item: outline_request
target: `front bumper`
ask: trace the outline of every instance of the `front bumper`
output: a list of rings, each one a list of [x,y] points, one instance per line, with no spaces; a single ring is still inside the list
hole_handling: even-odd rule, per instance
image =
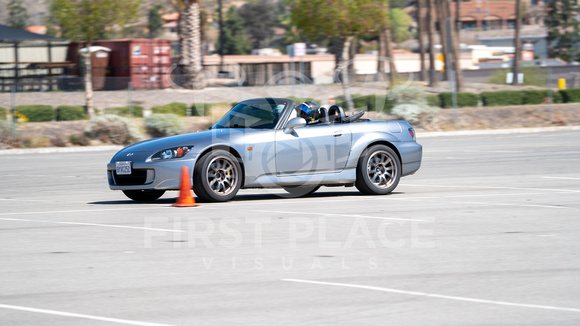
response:
[[[181,168],[185,165],[188,169],[191,177],[193,174],[193,169],[195,165],[196,159],[184,159],[186,158],[159,162],[148,162],[144,163],[136,162],[132,162],[132,174],[117,176],[115,164],[116,160],[112,160],[107,166],[107,175],[110,190],[143,190],[147,189],[168,190],[178,190],[180,187]]]

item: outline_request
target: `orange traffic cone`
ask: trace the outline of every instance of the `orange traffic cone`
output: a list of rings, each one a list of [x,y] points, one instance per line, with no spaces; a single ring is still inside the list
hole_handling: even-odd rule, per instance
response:
[[[175,204],[171,205],[174,207],[192,207],[201,206],[198,204],[196,204],[191,192],[191,184],[187,166],[182,166],[180,190],[180,194]]]

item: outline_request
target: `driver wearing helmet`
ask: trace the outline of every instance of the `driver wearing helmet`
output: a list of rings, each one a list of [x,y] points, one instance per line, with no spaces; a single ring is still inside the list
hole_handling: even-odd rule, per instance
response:
[[[320,106],[317,104],[311,101],[307,101],[300,104],[295,108],[298,112],[299,116],[305,119],[308,125],[313,124],[319,123],[320,121],[318,119]]]

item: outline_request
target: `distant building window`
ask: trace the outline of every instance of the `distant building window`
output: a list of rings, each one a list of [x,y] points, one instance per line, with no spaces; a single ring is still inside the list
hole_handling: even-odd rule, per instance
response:
[[[461,24],[461,28],[462,30],[471,31],[476,29],[477,27],[477,23],[474,21],[463,21]]]

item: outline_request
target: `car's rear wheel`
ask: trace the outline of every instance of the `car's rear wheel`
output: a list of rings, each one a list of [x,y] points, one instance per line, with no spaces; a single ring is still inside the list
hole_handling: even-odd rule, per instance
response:
[[[149,190],[123,190],[123,193],[129,198],[136,201],[142,202],[153,201],[161,197],[165,192],[165,190],[157,190],[151,189]]]
[[[288,192],[288,197],[300,197],[304,196],[309,195],[317,191],[320,187],[319,185],[302,185],[298,186],[288,186],[284,187],[284,190]]]
[[[221,202],[233,199],[241,187],[242,178],[241,167],[236,157],[227,151],[223,150],[215,150],[203,156],[195,166],[193,180],[193,190],[200,199],[207,201],[216,201]]]
[[[383,145],[374,145],[363,152],[359,160],[356,172],[356,180],[355,185],[359,191],[365,194],[378,195],[384,195],[393,191],[397,186],[399,182],[401,173],[401,163],[396,153],[390,147]]]

